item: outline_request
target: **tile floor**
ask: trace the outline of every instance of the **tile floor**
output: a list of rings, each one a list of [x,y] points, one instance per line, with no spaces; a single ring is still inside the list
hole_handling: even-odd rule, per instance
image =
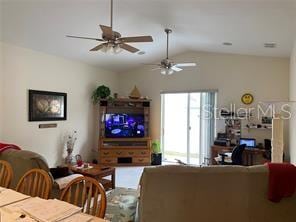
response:
[[[120,187],[131,188],[137,189],[139,184],[140,178],[143,171],[144,167],[140,166],[141,167],[136,166],[132,166],[130,167],[116,167],[116,171],[115,176],[116,174],[115,181],[116,187]]]

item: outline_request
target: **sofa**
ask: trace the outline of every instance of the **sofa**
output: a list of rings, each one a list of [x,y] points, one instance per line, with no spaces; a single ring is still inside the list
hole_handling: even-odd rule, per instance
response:
[[[133,189],[121,188],[117,188],[107,193],[107,203],[106,218],[113,222],[119,222],[132,221],[135,217],[135,215],[138,197],[138,192]],[[31,169],[36,168],[42,169],[50,174],[50,170],[46,161],[41,155],[30,151],[24,150],[19,150],[9,149],[0,153],[0,160],[4,160],[8,161],[11,165],[13,169],[14,175],[12,183],[10,188],[15,188],[18,182],[25,173]],[[53,186],[51,198],[59,198],[61,192],[58,185],[57,185],[52,177]]]
[[[268,188],[268,170],[267,166],[254,166],[250,167],[236,166],[211,166],[207,167],[175,166],[167,166],[153,167],[145,168],[140,181],[141,189],[139,205],[139,222],[177,222],[188,221],[211,222],[223,221],[232,222],[291,222],[296,221],[296,195],[290,198],[282,199],[280,203],[274,203],[268,200],[267,196]]]
[[[13,171],[13,179],[11,184],[11,188],[16,188],[17,184],[23,175],[28,171],[35,168],[44,170],[44,171],[48,172],[52,179],[52,182],[53,186],[51,194],[51,198],[57,198],[59,197],[61,192],[59,188],[58,184],[55,183],[46,160],[40,154],[26,150],[25,150],[8,149],[0,153],[0,160],[4,160],[10,163],[12,167]]]
[[[10,163],[12,167],[13,171],[13,179],[11,185],[12,188],[15,188],[18,182],[25,173],[30,170],[34,168],[42,169],[46,171],[47,172],[49,172],[49,168],[47,163],[45,159],[40,155],[31,151],[23,150],[8,149],[0,153],[0,160],[4,160]]]

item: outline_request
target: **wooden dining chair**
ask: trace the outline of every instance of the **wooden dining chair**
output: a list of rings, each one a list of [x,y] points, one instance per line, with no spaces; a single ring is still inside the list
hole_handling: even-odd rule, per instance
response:
[[[44,199],[48,199],[51,192],[52,187],[52,183],[51,179],[49,175],[46,171],[39,169],[32,169],[27,172],[20,180],[17,185],[16,190],[17,191],[30,196],[35,197],[39,197]]]
[[[13,177],[13,171],[11,165],[6,161],[0,160],[0,186],[5,188],[9,188],[11,182]]]
[[[92,178],[88,177],[78,177],[70,182],[63,191],[61,195],[60,200],[73,204],[77,206],[82,207],[83,212],[100,218],[104,218],[106,209],[106,193],[104,187],[96,180]]]

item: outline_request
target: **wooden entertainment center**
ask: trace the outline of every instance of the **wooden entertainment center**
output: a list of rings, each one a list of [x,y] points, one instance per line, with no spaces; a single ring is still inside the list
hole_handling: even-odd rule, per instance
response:
[[[126,165],[151,165],[151,140],[149,136],[150,107],[150,100],[142,99],[114,99],[112,100],[100,100],[100,110],[99,114],[100,122],[99,154],[99,160],[100,164],[113,166],[117,165],[121,166]],[[106,114],[116,114],[139,115],[144,116],[144,133],[143,137],[123,138],[110,138],[104,133],[106,132],[105,127]]]

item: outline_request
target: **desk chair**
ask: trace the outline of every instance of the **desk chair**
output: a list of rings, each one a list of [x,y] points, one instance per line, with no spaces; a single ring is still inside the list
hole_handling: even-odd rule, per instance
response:
[[[246,147],[246,145],[245,144],[239,145],[234,148],[231,155],[231,162],[226,162],[224,158],[228,156],[225,154],[219,154],[221,157],[221,161],[218,161],[219,164],[224,165],[243,165],[243,153]]]

